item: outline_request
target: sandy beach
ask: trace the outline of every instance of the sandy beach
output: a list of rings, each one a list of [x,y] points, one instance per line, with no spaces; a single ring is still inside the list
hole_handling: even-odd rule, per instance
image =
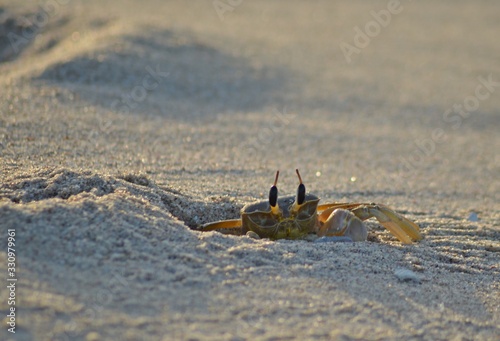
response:
[[[0,288],[0,340],[500,340],[500,44],[500,3],[493,1],[213,1],[121,1],[0,1]],[[211,221],[237,218],[243,205],[267,198],[276,170],[280,170],[279,195],[293,195],[297,187],[296,167],[300,170],[307,191],[321,197],[321,202],[346,201],[374,202],[388,205],[420,225],[423,241],[404,246],[375,220],[368,220],[368,242],[317,243],[306,240],[267,240],[197,231],[192,228]]]

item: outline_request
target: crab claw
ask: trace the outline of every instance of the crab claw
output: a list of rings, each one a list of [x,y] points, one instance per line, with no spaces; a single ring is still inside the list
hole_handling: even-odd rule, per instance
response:
[[[382,205],[369,204],[360,206],[352,210],[355,215],[362,220],[365,220],[369,218],[374,217],[386,228],[403,243],[411,245],[412,241],[417,241],[423,239],[422,235],[420,234],[418,225],[407,219],[386,206]]]
[[[368,231],[364,223],[358,217],[348,210],[344,209],[335,209],[324,222],[320,227],[317,233],[319,237],[326,236],[343,236],[350,237],[354,241],[366,241],[367,237]]]

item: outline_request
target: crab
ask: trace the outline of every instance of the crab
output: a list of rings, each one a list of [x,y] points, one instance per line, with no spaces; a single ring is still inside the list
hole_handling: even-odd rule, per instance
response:
[[[198,230],[203,231],[221,230],[220,232],[231,230],[239,235],[248,235],[256,238],[283,239],[298,239],[303,238],[310,234],[315,233],[318,237],[333,236],[337,237],[342,236],[353,241],[366,241],[368,233],[364,220],[374,217],[400,241],[405,244],[410,244],[423,238],[418,225],[384,205],[372,203],[361,203],[357,202],[347,203],[338,202],[319,204],[320,198],[313,194],[307,193],[298,169],[296,169],[299,182],[296,196],[287,196],[278,199],[278,191],[277,186],[279,171],[276,172],[274,183],[270,189],[268,201],[262,201],[247,205],[242,208],[240,219],[225,220],[208,223],[201,226]]]

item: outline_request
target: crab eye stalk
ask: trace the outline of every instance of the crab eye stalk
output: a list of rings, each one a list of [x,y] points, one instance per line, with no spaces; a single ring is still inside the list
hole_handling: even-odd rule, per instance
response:
[[[299,172],[297,168],[296,171],[296,172],[298,176],[300,183],[297,189],[297,196],[296,201],[297,205],[301,205],[304,203],[305,199],[306,191],[305,186],[303,183]]]
[[[275,180],[273,185],[270,190],[269,195],[269,203],[271,207],[272,212],[276,214],[279,212],[279,208],[277,206],[278,194],[277,183],[279,175],[279,169],[276,173]]]

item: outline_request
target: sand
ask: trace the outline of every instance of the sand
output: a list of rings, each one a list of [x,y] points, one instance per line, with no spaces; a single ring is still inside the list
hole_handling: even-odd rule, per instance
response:
[[[500,26],[500,4],[493,1],[390,2],[334,1],[109,1],[0,1],[0,226],[2,231],[0,307],[3,317],[0,340],[496,340],[500,339],[500,157],[500,77],[498,33]],[[308,241],[272,241],[194,231],[190,228],[214,220],[236,218],[244,205],[265,198],[278,168],[280,195],[290,195],[296,191],[295,167],[300,169],[307,190],[326,201],[359,201],[385,203],[419,224],[425,240],[404,246],[375,221],[369,221],[369,241],[354,243],[315,243]],[[15,232],[15,335],[7,330],[12,297],[8,275],[7,230]]]

